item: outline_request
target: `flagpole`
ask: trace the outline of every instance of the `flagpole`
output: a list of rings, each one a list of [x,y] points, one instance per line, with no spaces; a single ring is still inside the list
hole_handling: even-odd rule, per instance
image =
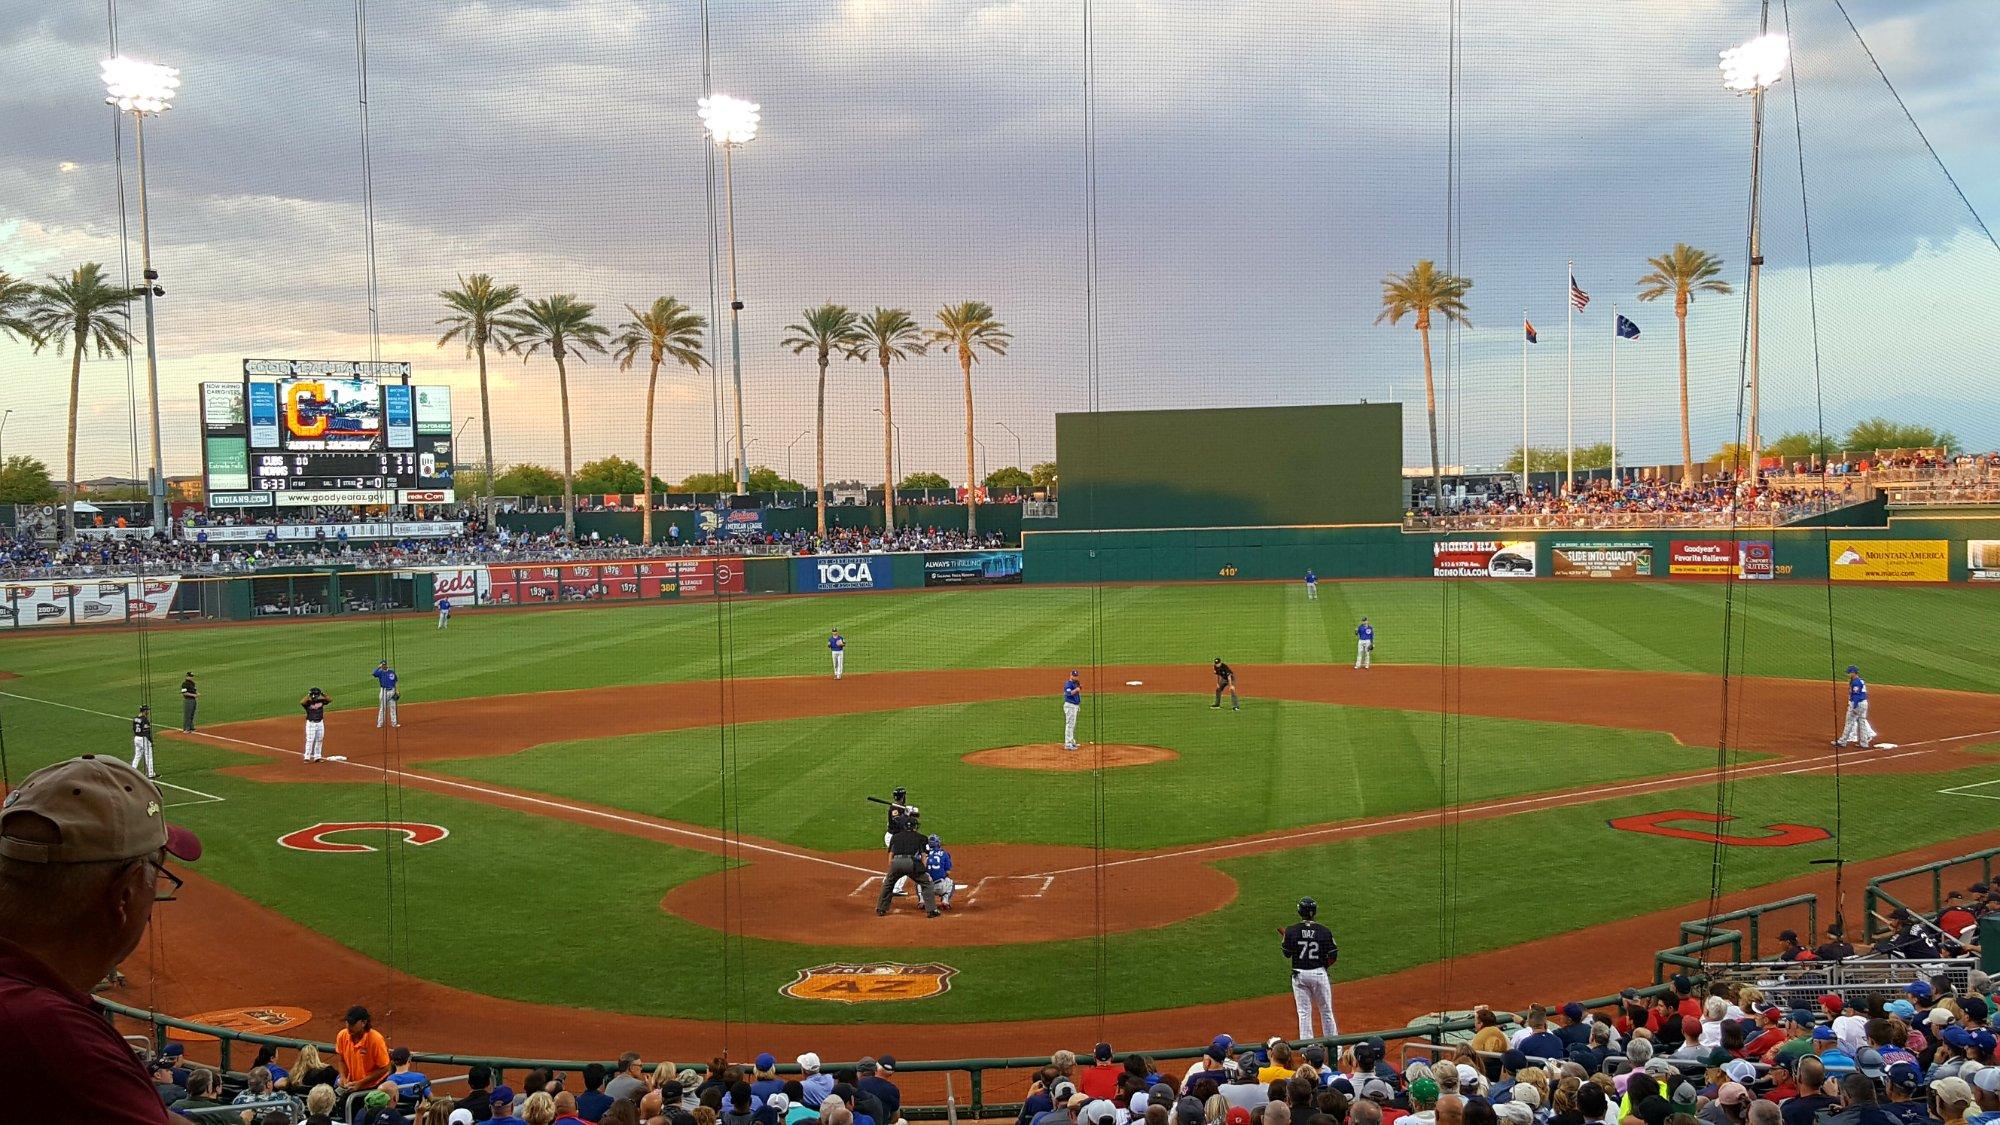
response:
[[[1568,264],[1568,284],[1564,296],[1568,311],[1566,334],[1566,455],[1565,491],[1574,494],[1574,444],[1573,423],[1574,419],[1573,344],[1575,301],[1573,296],[1574,280],[1574,263],[1571,259]]]
[[[1528,322],[1527,311],[1524,307],[1522,338],[1522,379],[1521,383],[1522,431],[1521,458],[1521,494],[1525,504],[1529,491],[1530,450],[1529,441],[1529,417],[1528,344],[1526,328]]]
[[[1615,488],[1619,480],[1618,467],[1617,432],[1618,412],[1616,356],[1619,333],[1619,320],[1618,307],[1615,302],[1612,307],[1614,333],[1611,351],[1610,374],[1610,416],[1611,450],[1610,462],[1612,474],[1612,482]]]

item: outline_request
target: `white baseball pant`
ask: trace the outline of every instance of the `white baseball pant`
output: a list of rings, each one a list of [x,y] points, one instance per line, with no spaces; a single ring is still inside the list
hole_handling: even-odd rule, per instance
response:
[[[1867,699],[1850,703],[1842,735],[1841,741],[1867,748],[1878,734],[1868,720],[1869,705]]]
[[[1294,970],[1292,974],[1292,986],[1299,1024],[1299,1039],[1313,1039],[1313,1015],[1317,1008],[1324,1037],[1338,1034],[1332,1003],[1330,981],[1325,968],[1316,969]]]
[[[1063,705],[1064,715],[1064,748],[1073,749],[1077,748],[1076,735],[1076,727],[1080,711],[1080,704],[1065,701]]]
[[[1372,661],[1372,640],[1357,640],[1357,654],[1355,668],[1362,669],[1371,667]]]
[[[949,907],[956,884],[947,876],[937,879],[933,883],[934,900]]]
[[[1308,600],[1317,600],[1317,581],[1306,583],[1306,589]]]
[[[438,621],[437,628],[442,629],[447,627],[450,614],[450,609],[440,609],[438,615]]]
[[[303,758],[308,761],[320,761],[323,756],[324,723],[308,721],[305,724],[305,749]]]
[[[141,736],[134,736],[133,741],[134,753],[131,766],[135,771],[140,770],[142,761],[145,774],[150,778],[155,776],[152,739]]]
[[[378,690],[378,711],[376,727],[380,728],[384,725],[385,716],[391,726],[400,726],[398,715],[397,704],[394,690],[383,688]]]
[[[844,667],[844,650],[831,650],[831,657],[833,668],[834,678],[838,679],[842,678]]]

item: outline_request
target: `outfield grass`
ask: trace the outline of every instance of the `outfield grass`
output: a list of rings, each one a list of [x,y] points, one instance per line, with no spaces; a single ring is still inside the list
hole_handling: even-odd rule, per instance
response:
[[[1177,761],[1106,771],[1100,792],[1081,774],[1025,771],[966,764],[962,755],[988,747],[1060,740],[1059,711],[1047,701],[1016,700],[741,724],[732,743],[733,824],[741,831],[829,852],[880,846],[881,818],[860,797],[904,784],[926,811],[927,827],[956,843],[1011,842],[1092,846],[1097,800],[1104,800],[1105,847],[1136,850],[1233,838],[1289,827],[1438,807],[1441,801],[1469,801],[1707,768],[1715,752],[1682,746],[1663,733],[1467,716],[1455,723],[1454,752],[1465,755],[1440,779],[1438,714],[1254,699],[1243,712],[1211,711],[1206,695],[1119,695],[1097,703],[1104,742],[1167,746],[1182,755]],[[510,755],[424,763],[424,769],[719,829],[718,741],[714,730],[689,730],[544,745]],[[666,784],[633,784],[634,778],[663,779]]]

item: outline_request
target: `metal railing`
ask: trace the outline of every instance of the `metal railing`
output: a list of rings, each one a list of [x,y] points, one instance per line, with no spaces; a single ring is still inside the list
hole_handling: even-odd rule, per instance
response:
[[[1728,948],[1731,962],[1760,961],[1765,916],[1779,911],[1803,909],[1806,917],[1805,928],[1808,933],[1817,932],[1818,895],[1801,894],[1772,902],[1752,906],[1682,923],[1679,928],[1680,944],[1658,951],[1655,956],[1654,978],[1656,983],[1665,980],[1673,970],[1707,970],[1711,963],[1702,956],[1711,950]],[[1740,921],[1749,923],[1742,929],[1730,928],[1724,924]]]
[[[1971,864],[1978,864],[1978,881],[1992,883],[1996,857],[2000,857],[2000,848],[1992,848],[1884,874],[1869,880],[1864,892],[1863,941],[1869,945],[1886,932],[1886,915],[1877,907],[1885,903],[1890,910],[1900,907],[1926,917],[1935,917],[1946,905],[1944,880],[1945,872]],[[1890,884],[1928,875],[1929,904],[1906,902],[1888,889]]]

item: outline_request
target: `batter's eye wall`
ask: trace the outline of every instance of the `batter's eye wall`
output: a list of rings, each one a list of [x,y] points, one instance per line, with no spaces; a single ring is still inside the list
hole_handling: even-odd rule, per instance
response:
[[[1215,409],[1119,411],[1056,414],[1056,434],[1061,503],[1059,525],[1063,530],[1271,526],[1314,524],[1395,523],[1402,518],[1402,421],[1399,403]]]

